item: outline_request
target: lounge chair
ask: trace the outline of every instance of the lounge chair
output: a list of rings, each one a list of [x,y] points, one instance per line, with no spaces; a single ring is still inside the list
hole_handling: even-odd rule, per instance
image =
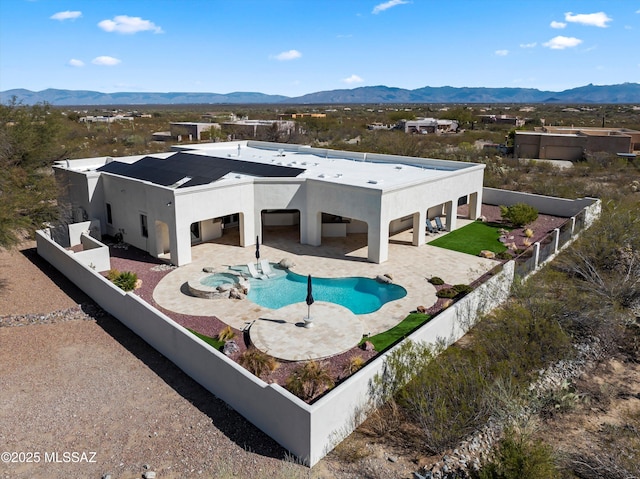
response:
[[[440,217],[438,216],[437,215],[434,219],[435,222],[438,230],[440,231],[444,231],[446,228],[444,227]]]
[[[271,278],[275,276],[276,276],[276,274],[271,268],[269,262],[265,259],[266,260],[261,260],[260,263],[261,269],[263,274],[267,276],[267,278]]]
[[[266,274],[262,274],[257,271],[256,266],[252,263],[248,263],[247,265],[249,272],[253,278],[258,279],[267,279],[267,275]]]
[[[433,226],[431,222],[431,220],[427,219],[426,222],[426,226],[429,233],[436,233],[436,231]]]

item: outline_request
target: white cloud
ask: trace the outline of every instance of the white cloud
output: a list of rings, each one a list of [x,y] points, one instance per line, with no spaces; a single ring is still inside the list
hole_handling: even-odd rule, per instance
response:
[[[557,36],[542,45],[551,49],[556,49],[560,50],[574,47],[582,43],[582,40],[574,37]]]
[[[566,12],[565,15],[565,21],[569,22],[578,23],[583,25],[601,27],[599,28],[604,28],[608,27],[607,23],[612,21],[612,18],[608,17],[604,12],[600,12],[589,14],[575,14],[575,15],[571,12]]]
[[[74,20],[82,16],[82,12],[80,11],[64,11],[53,14],[50,18],[51,19],[62,21],[67,20],[69,19]]]
[[[104,20],[98,23],[98,26],[105,31],[110,32],[114,32],[122,34],[134,34],[143,31],[152,31],[155,33],[164,33],[161,27],[157,26],[152,22],[148,20],[145,20],[139,17],[130,17],[125,15],[114,16],[113,20]]]
[[[502,50],[497,50],[495,51],[495,55],[500,56],[506,56],[509,54],[509,50],[505,49],[500,49]]]
[[[85,65],[83,61],[76,59],[70,59],[68,63],[68,65],[75,67],[82,67]]]
[[[107,66],[114,66],[122,62],[118,59],[113,57],[107,56],[98,56],[92,60],[92,63],[96,65]]]
[[[531,42],[533,43],[520,44],[519,46],[522,48],[535,48],[537,46],[537,42]]]
[[[400,5],[407,4],[411,3],[411,2],[403,0],[388,0],[388,1],[377,5],[373,8],[372,13],[373,14],[377,14],[393,7]]]
[[[282,52],[274,56],[274,58],[280,61],[288,61],[297,59],[301,57],[302,57],[302,53],[294,49],[288,51]]]
[[[358,83],[362,83],[364,80],[360,77],[357,75],[353,74],[349,77],[345,78],[342,80],[344,83],[351,84]]]
[[[550,27],[556,29],[562,29],[566,27],[567,25],[567,24],[563,22],[553,21],[550,23]]]

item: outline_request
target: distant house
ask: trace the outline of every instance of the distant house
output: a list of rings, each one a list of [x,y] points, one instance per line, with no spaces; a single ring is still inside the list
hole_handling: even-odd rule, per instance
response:
[[[170,122],[171,136],[179,141],[185,141],[187,140],[192,141],[196,140],[199,141],[202,139],[201,134],[206,131],[210,131],[212,129],[220,129],[220,125],[216,123],[190,122]]]
[[[581,161],[587,153],[593,153],[602,152],[610,154],[629,154],[640,149],[640,131],[619,128],[567,127],[553,127],[547,126],[531,131],[515,131],[514,153],[517,158],[552,159],[574,161]]]
[[[224,122],[221,125],[222,132],[232,136],[239,134],[246,138],[257,138],[259,135],[275,128],[280,133],[289,135],[296,131],[296,123],[291,120],[252,120],[245,119],[241,120]]]
[[[457,132],[459,125],[456,120],[428,118],[419,118],[415,120],[402,120],[398,123],[398,127],[404,130],[405,133],[431,134],[436,133],[450,133]]]
[[[292,114],[279,114],[278,117],[281,120],[287,118],[295,119],[312,118],[326,118],[326,113],[294,113]]]
[[[85,123],[112,123],[118,121],[133,121],[135,117],[131,116],[119,114],[110,116],[108,115],[88,116],[80,117],[78,122]]]
[[[481,115],[479,116],[482,123],[489,124],[493,123],[500,124],[511,125],[515,127],[520,127],[525,126],[526,120],[522,118],[506,115],[490,115]]]

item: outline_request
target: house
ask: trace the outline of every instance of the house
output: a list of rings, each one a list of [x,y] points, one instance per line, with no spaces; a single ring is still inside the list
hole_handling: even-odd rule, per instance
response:
[[[121,235],[124,241],[156,257],[164,258],[178,266],[191,263],[191,245],[219,238],[230,228],[238,228],[240,247],[255,245],[256,237],[262,237],[264,227],[277,224],[298,226],[301,244],[321,246],[323,237],[367,234],[368,261],[380,264],[388,259],[389,235],[413,227],[412,244],[417,247],[425,244],[425,223],[428,217],[443,216],[448,231],[456,228],[456,208],[460,202],[469,202],[470,219],[479,217],[482,195],[484,165],[424,158],[341,151],[297,145],[250,141],[235,141],[175,146],[173,152],[117,158],[105,157],[58,161],[54,167],[56,177],[65,190],[63,201],[70,206],[77,221],[91,220],[99,224],[101,235]]]
[[[243,119],[241,120],[225,122],[221,123],[222,132],[232,137],[238,134],[247,137],[256,138],[259,134],[263,134],[273,130],[280,134],[290,135],[296,131],[296,122],[292,120],[255,120]]]
[[[640,131],[621,128],[569,127],[557,127],[547,126],[533,131],[515,131],[514,153],[517,158],[549,159],[575,161],[581,161],[587,153],[605,152],[612,155],[623,154],[629,154],[640,149]]]
[[[487,124],[492,124],[490,123],[509,125],[513,126],[517,128],[525,125],[526,121],[525,119],[508,115],[498,115],[489,114],[485,115],[479,115],[481,122]]]
[[[417,133],[421,134],[444,133],[453,133],[457,132],[459,125],[457,121],[453,120],[429,118],[419,118],[415,120],[401,120],[398,124],[398,129],[403,129],[405,133]]]

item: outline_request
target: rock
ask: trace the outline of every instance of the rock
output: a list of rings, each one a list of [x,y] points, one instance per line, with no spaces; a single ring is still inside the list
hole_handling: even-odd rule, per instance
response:
[[[207,266],[202,268],[202,271],[206,273],[213,273],[215,272],[215,268],[210,266]]]
[[[234,340],[230,340],[225,343],[223,347],[223,354],[230,356],[235,353],[239,352],[239,348],[237,344]]]
[[[416,308],[416,311],[419,313],[423,313],[423,314],[427,312],[427,308],[426,307],[421,305]]]
[[[389,273],[386,273],[383,275],[391,280],[393,280],[393,275]]]
[[[392,280],[386,276],[382,275],[379,275],[375,278],[377,282],[383,283],[387,283],[387,284],[392,282]]]
[[[146,479],[156,479],[156,472],[154,471],[147,471],[143,474],[143,478]]]
[[[387,460],[393,463],[396,463],[398,460],[399,459],[395,456],[388,456]]]
[[[482,250],[480,253],[480,257],[491,259],[495,259],[495,255],[496,256],[494,252],[489,250]]]
[[[227,292],[231,290],[232,289],[232,285],[228,283],[225,283],[218,286],[217,286],[216,290],[220,292]]]
[[[278,263],[282,268],[289,269],[295,266],[295,263],[289,258],[284,258]]]
[[[238,289],[234,288],[230,290],[229,294],[229,298],[232,299],[244,299],[244,296]]]
[[[487,220],[486,216],[482,215],[478,217],[477,220],[481,222],[487,222]]]
[[[134,286],[134,289],[139,289],[141,288],[143,283],[141,279],[137,279]]]
[[[375,349],[373,343],[369,341],[365,341],[361,346],[363,350],[367,351],[371,351]]]
[[[112,475],[109,473],[105,473],[107,474],[102,475],[102,479],[112,479]]]

